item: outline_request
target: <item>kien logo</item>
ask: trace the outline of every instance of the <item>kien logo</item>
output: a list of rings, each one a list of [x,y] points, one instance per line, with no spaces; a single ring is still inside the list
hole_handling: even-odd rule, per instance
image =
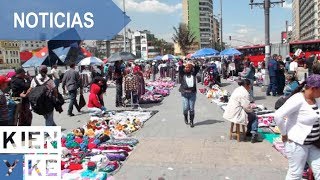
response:
[[[22,154],[0,154],[0,179],[3,180],[23,180],[23,169],[24,155]]]
[[[7,167],[8,167],[8,171],[6,175],[6,176],[10,176],[17,164],[18,164],[19,160],[18,159],[14,161],[12,165],[7,161],[9,160],[3,160]]]

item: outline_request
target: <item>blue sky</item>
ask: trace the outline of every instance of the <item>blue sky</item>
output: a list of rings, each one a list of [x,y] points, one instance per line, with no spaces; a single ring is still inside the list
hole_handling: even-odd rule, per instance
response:
[[[163,38],[170,41],[173,33],[172,27],[178,25],[182,20],[182,0],[125,0],[126,4],[127,14],[131,17],[131,21],[127,27],[133,30],[142,30],[146,29],[150,31],[160,38]],[[234,39],[238,39],[251,42],[257,44],[264,42],[264,12],[262,8],[255,7],[251,10],[250,6],[248,5],[250,0],[223,0],[223,25],[224,41],[233,45],[245,45],[245,44],[228,40],[228,36],[231,35]],[[271,9],[271,17],[270,21],[271,25],[271,38],[272,42],[279,42],[281,31],[285,31],[285,21],[288,20],[291,25],[292,16],[290,4],[291,4],[292,0],[287,0],[284,7],[277,6]],[[217,15],[220,13],[220,0],[214,0],[214,14]],[[122,0],[114,0],[120,7],[122,9]],[[254,0],[257,2],[261,2],[264,0]]]

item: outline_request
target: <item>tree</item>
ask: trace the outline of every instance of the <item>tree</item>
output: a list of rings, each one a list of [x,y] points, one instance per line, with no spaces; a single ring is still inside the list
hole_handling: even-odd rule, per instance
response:
[[[195,40],[195,36],[193,32],[191,32],[187,25],[183,23],[180,23],[178,28],[174,27],[173,28],[175,32],[175,34],[173,34],[172,40],[179,45],[181,50],[183,54],[183,55],[187,55],[191,45],[193,44]]]

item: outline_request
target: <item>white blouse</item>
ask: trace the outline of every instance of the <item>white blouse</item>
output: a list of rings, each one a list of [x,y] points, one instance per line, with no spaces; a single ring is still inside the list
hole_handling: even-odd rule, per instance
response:
[[[186,82],[188,87],[190,88],[194,86],[194,76],[189,76],[191,77],[186,76]]]

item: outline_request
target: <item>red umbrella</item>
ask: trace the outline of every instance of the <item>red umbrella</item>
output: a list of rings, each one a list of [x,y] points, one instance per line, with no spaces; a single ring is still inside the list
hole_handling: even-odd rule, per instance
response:
[[[26,51],[22,52],[20,52],[20,60],[23,61],[27,61],[32,58],[33,55],[32,52]]]
[[[186,58],[189,59],[191,58],[193,54],[191,53],[187,55]]]

